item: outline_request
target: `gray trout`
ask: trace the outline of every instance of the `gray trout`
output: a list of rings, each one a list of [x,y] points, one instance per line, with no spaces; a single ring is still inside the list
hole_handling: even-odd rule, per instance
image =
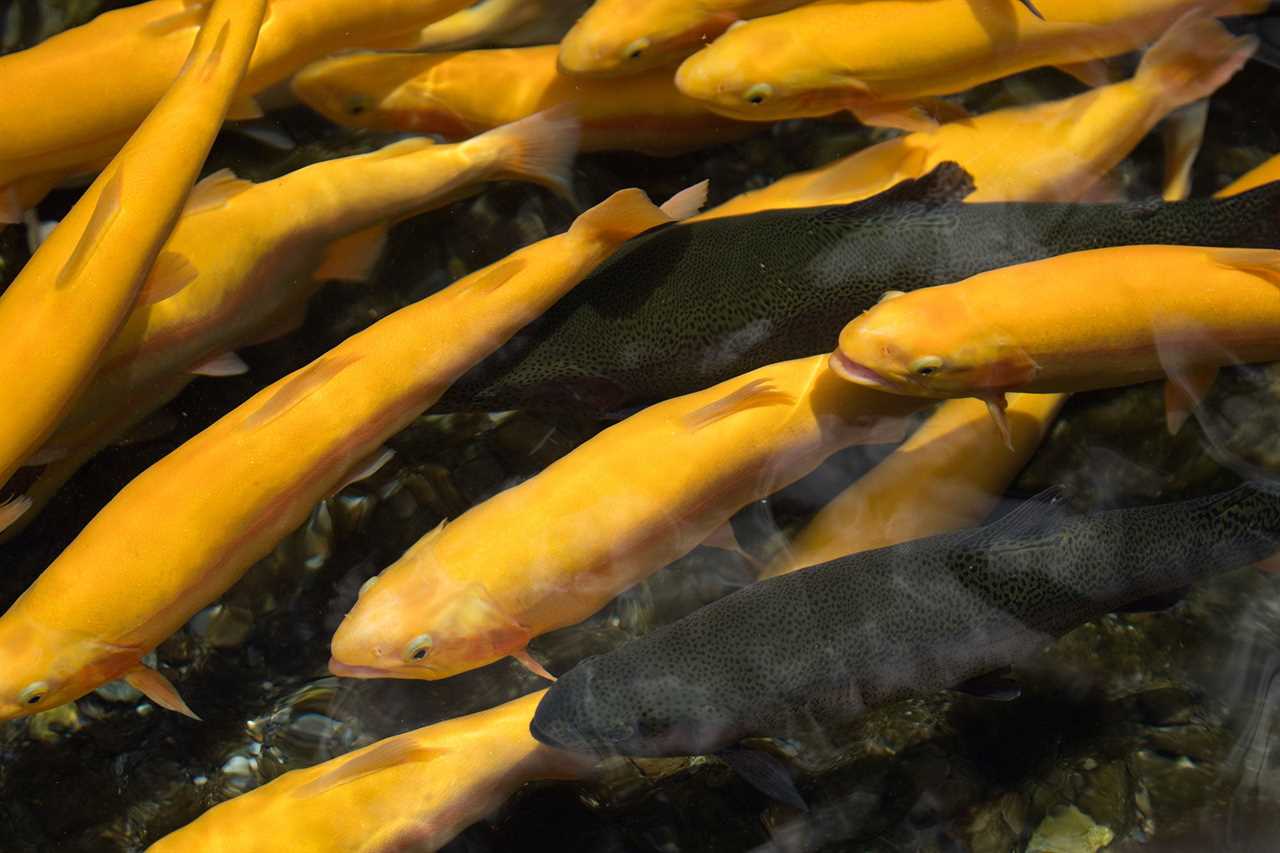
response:
[[[661,227],[634,238],[534,324],[460,379],[435,407],[435,411],[575,408],[605,416],[700,390],[765,365],[832,351],[842,327],[891,290],[905,291],[959,281],[982,272],[1071,252],[1122,245],[1169,244],[1239,248],[1280,248],[1280,182],[1230,198],[1102,204],[1014,203],[962,203],[974,187],[967,173],[955,163],[945,163],[923,178],[904,182],[878,196],[846,205],[775,211]]]
[[[699,755],[720,752],[746,736],[789,736],[842,723],[877,705],[978,681],[1036,653],[1053,639],[1098,616],[1174,592],[1209,576],[1257,563],[1280,551],[1280,486],[1255,481],[1217,495],[1170,504],[1083,514],[1068,511],[1060,500],[1032,500],[990,525],[855,554],[747,587],[612,652],[582,661],[554,684],[537,709],[530,730],[544,744],[575,751],[643,756]]]

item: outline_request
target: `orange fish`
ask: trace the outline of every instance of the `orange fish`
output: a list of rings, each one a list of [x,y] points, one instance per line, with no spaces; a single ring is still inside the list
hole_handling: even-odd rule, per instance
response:
[[[295,76],[292,86],[297,97],[313,109],[337,123],[370,129],[438,133],[450,138],[465,137],[558,105],[570,106],[582,121],[582,151],[633,150],[656,154],[672,154],[743,138],[759,129],[716,115],[676,91],[669,71],[658,71],[611,80],[573,78],[557,71],[555,46],[427,54],[411,53],[358,53],[335,57],[310,65]],[[492,80],[511,81],[495,89]]]

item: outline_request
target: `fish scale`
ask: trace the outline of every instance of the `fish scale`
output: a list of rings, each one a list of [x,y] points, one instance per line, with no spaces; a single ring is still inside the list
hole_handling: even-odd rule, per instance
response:
[[[1270,184],[1240,196],[1162,204],[1159,200],[1110,204],[962,203],[973,187],[962,168],[946,162],[923,178],[907,181],[876,197],[846,205],[776,211],[662,227],[634,239],[532,327],[468,373],[441,401],[436,411],[578,408],[601,415],[624,411],[695,391],[771,363],[833,350],[842,327],[890,290],[907,291],[961,280],[982,272],[1077,251],[1123,245],[1161,244],[1243,248],[1280,248],[1280,184]]]
[[[554,747],[636,755],[684,755],[716,752],[749,735],[786,736],[847,721],[879,704],[952,687],[1023,660],[1058,636],[1098,616],[1266,558],[1280,549],[1280,488],[1254,482],[1217,495],[1177,503],[1088,514],[1070,512],[1054,502],[1032,501],[987,527],[950,533],[852,555],[750,586],[611,653],[586,660],[560,678],[540,705],[531,728],[536,738]]]

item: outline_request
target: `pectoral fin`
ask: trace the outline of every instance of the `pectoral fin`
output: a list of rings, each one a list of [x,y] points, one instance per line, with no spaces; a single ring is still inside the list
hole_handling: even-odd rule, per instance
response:
[[[317,281],[332,280],[363,282],[369,281],[386,245],[388,234],[388,225],[383,224],[349,235],[330,244],[320,264],[314,272],[314,277]]]
[[[18,520],[32,505],[32,499],[25,495],[18,495],[0,503],[0,532]]]
[[[1004,444],[1008,450],[1013,451],[1012,433],[1010,424],[1007,415],[1008,400],[1005,394],[1001,393],[981,398],[985,401],[989,413],[1001,435]]]
[[[790,394],[776,389],[767,378],[753,380],[721,398],[710,403],[684,416],[683,421],[685,427],[692,431],[696,431],[733,414],[766,405],[793,405],[796,399]]]
[[[1044,21],[1044,16],[1033,3],[1033,0],[1021,0],[1019,1],[1036,17]]]
[[[227,377],[241,375],[249,372],[249,367],[235,352],[227,352],[203,362],[190,370],[191,374],[213,377]]]
[[[226,116],[228,120],[238,120],[257,119],[264,117],[264,112],[258,102],[252,96],[242,96],[232,102]]]
[[[1169,433],[1174,436],[1178,433],[1192,412],[1201,402],[1211,388],[1220,370],[1216,367],[1190,368],[1176,377],[1172,376],[1166,381],[1164,388],[1166,422]]]
[[[446,753],[444,749],[420,746],[410,736],[385,741],[350,759],[294,790],[291,797],[309,797],[316,796],[370,774],[407,763],[429,761]]]
[[[166,249],[159,254],[138,296],[135,304],[139,307],[151,305],[165,300],[181,291],[198,277],[198,271],[185,255]]]
[[[385,447],[380,447],[371,454],[360,461],[352,468],[340,486],[336,489],[335,493],[356,482],[369,478],[388,463],[395,455],[395,451]]]
[[[143,665],[139,665],[123,675],[123,679],[130,685],[142,693],[155,704],[168,710],[182,714],[195,720],[201,720],[188,706],[172,683],[159,672]]]
[[[546,668],[529,654],[527,647],[518,650],[511,653],[511,657],[535,675],[555,683],[557,678],[545,669]]]
[[[765,752],[738,747],[733,747],[715,754],[727,764],[745,781],[770,798],[799,810],[807,812],[808,807],[795,785],[788,770],[777,757]]]
[[[252,182],[238,178],[230,169],[221,169],[206,176],[193,187],[183,211],[183,217],[219,208],[226,204],[230,199],[255,186]]]

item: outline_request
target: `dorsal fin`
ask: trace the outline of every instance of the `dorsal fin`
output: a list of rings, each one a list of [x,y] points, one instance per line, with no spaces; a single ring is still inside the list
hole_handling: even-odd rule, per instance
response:
[[[123,197],[122,186],[122,168],[117,168],[104,186],[97,199],[95,207],[77,244],[57,277],[55,287],[62,287],[76,277],[100,242],[111,223],[115,220],[120,211]]]
[[[334,788],[372,773],[412,761],[428,761],[445,754],[445,750],[433,747],[419,746],[412,737],[402,737],[385,741],[346,761],[291,792],[293,797],[310,797],[322,794]]]
[[[185,255],[169,250],[164,250],[158,256],[136,300],[135,307],[143,307],[160,302],[174,295],[198,278],[198,272]]]
[[[683,421],[686,428],[695,431],[735,413],[761,406],[779,404],[795,404],[795,399],[791,394],[778,390],[766,377],[751,381],[723,397],[712,402],[684,416]]]
[[[141,28],[148,36],[161,37],[185,29],[198,27],[204,22],[209,8],[203,3],[186,2],[182,11],[151,21]]]
[[[944,161],[922,177],[905,180],[870,198],[856,201],[838,208],[842,216],[849,210],[871,211],[878,207],[909,203],[919,203],[931,206],[939,206],[960,202],[975,191],[976,187],[972,177],[964,168],[954,161]]]
[[[286,379],[281,387],[259,407],[241,420],[241,427],[247,429],[261,428],[293,407],[358,359],[353,355],[330,355],[321,359]]]
[[[1015,537],[1033,535],[1060,520],[1066,511],[1066,500],[1069,493],[1065,486],[1056,485],[1048,488],[1022,503],[997,520],[974,531],[986,534],[996,534]]]
[[[214,172],[202,179],[193,187],[183,211],[183,217],[219,208],[226,204],[230,199],[254,186],[253,182],[238,178],[230,169],[226,168]]]

